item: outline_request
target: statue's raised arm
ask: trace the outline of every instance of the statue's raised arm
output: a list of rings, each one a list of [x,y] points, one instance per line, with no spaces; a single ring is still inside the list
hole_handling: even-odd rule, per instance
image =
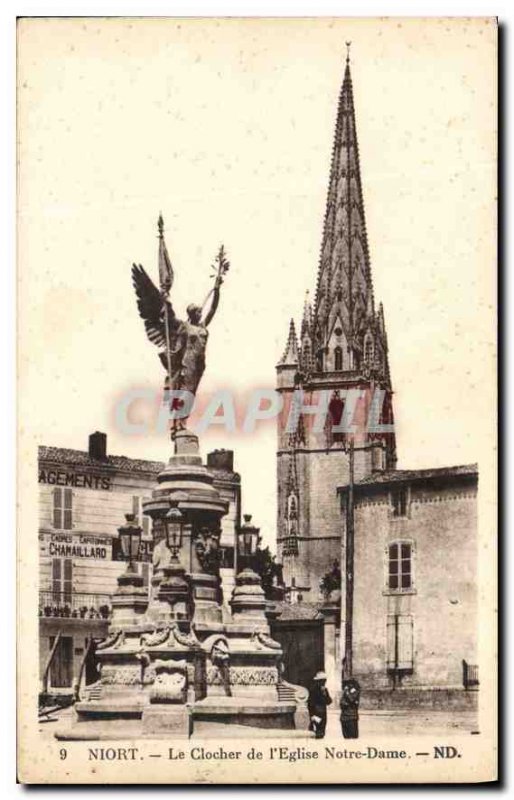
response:
[[[223,276],[227,273],[230,266],[225,253],[224,247],[222,244],[216,257],[214,267],[217,271],[215,283],[212,293],[212,298],[209,310],[207,311],[203,324],[207,327],[213,318],[219,305],[220,293],[220,288],[223,281]],[[205,306],[210,297],[208,296],[203,306]]]
[[[221,246],[213,266],[216,271],[215,283],[208,295],[202,307],[192,304],[187,307],[187,319],[181,320],[177,317],[169,300],[169,295],[174,279],[174,273],[164,240],[162,217],[159,217],[159,273],[160,291],[154,284],[142,266],[134,264],[132,268],[132,278],[136,293],[139,313],[143,320],[149,340],[159,348],[159,357],[168,375],[165,387],[177,391],[186,391],[195,396],[205,368],[205,353],[208,335],[207,327],[211,321],[218,307],[220,295],[220,288],[229,265],[223,246]],[[210,300],[209,306],[204,318],[202,313]],[[186,423],[184,418],[180,423],[181,427]]]

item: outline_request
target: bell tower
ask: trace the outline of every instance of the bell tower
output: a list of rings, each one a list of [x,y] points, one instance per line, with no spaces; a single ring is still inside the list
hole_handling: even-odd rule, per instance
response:
[[[341,516],[335,487],[349,481],[349,441],[353,439],[355,481],[377,472],[396,468],[396,451],[393,427],[392,387],[389,369],[387,339],[382,305],[375,307],[363,198],[350,61],[348,52],[338,105],[320,257],[314,302],[306,297],[298,338],[292,319],[284,355],[277,366],[277,390],[283,395],[284,411],[278,423],[277,473],[278,514],[277,539],[279,560],[283,563],[286,586],[291,597],[313,602],[319,600],[319,582],[341,555]],[[288,412],[295,403],[302,407],[296,417]]]

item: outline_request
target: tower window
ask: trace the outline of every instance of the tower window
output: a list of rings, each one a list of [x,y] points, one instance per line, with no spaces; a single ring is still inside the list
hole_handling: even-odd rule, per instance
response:
[[[342,371],[343,367],[343,357],[342,350],[340,346],[336,346],[334,350],[334,367],[335,371]]]
[[[303,364],[306,368],[310,368],[311,364],[311,352],[309,342],[305,340],[304,346],[303,344],[301,355],[301,359]]]
[[[337,392],[331,399],[328,407],[329,413],[328,419],[330,428],[329,433],[331,442],[345,442],[345,435],[344,431],[333,430],[342,424],[345,404],[343,399],[342,399]]]
[[[365,340],[364,347],[364,363],[369,366],[372,364],[373,358],[373,342],[372,337],[368,335]]]
[[[316,359],[317,370],[321,372],[322,370],[323,372],[323,351],[319,350],[317,354]]]
[[[388,589],[399,592],[411,589],[413,585],[412,574],[412,544],[409,542],[401,542],[397,541],[389,545],[388,552]]]
[[[408,508],[408,487],[403,486],[398,489],[393,490],[392,495],[393,517],[403,517],[407,516]]]
[[[297,519],[297,508],[296,499],[294,495],[290,495],[288,503],[288,517],[290,520]]]

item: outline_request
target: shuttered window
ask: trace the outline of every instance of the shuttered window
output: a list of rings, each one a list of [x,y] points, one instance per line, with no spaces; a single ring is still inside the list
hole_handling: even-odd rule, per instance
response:
[[[408,515],[408,487],[401,487],[392,491],[392,497],[393,517],[404,517]]]
[[[72,511],[73,499],[73,493],[71,488],[55,488],[53,492],[53,527],[57,529],[71,530],[73,525],[73,515]]]
[[[54,601],[57,602],[71,603],[73,588],[73,563],[72,559],[59,559],[57,558],[52,560],[52,592]]]

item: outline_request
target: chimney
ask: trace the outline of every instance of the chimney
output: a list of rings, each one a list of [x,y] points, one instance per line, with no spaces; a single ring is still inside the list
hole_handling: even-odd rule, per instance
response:
[[[234,455],[233,450],[217,449],[207,455],[207,466],[216,469],[223,470],[229,472],[233,472]]]
[[[96,431],[89,436],[89,445],[88,452],[90,458],[98,460],[105,460],[107,456],[107,436],[105,433]]]

